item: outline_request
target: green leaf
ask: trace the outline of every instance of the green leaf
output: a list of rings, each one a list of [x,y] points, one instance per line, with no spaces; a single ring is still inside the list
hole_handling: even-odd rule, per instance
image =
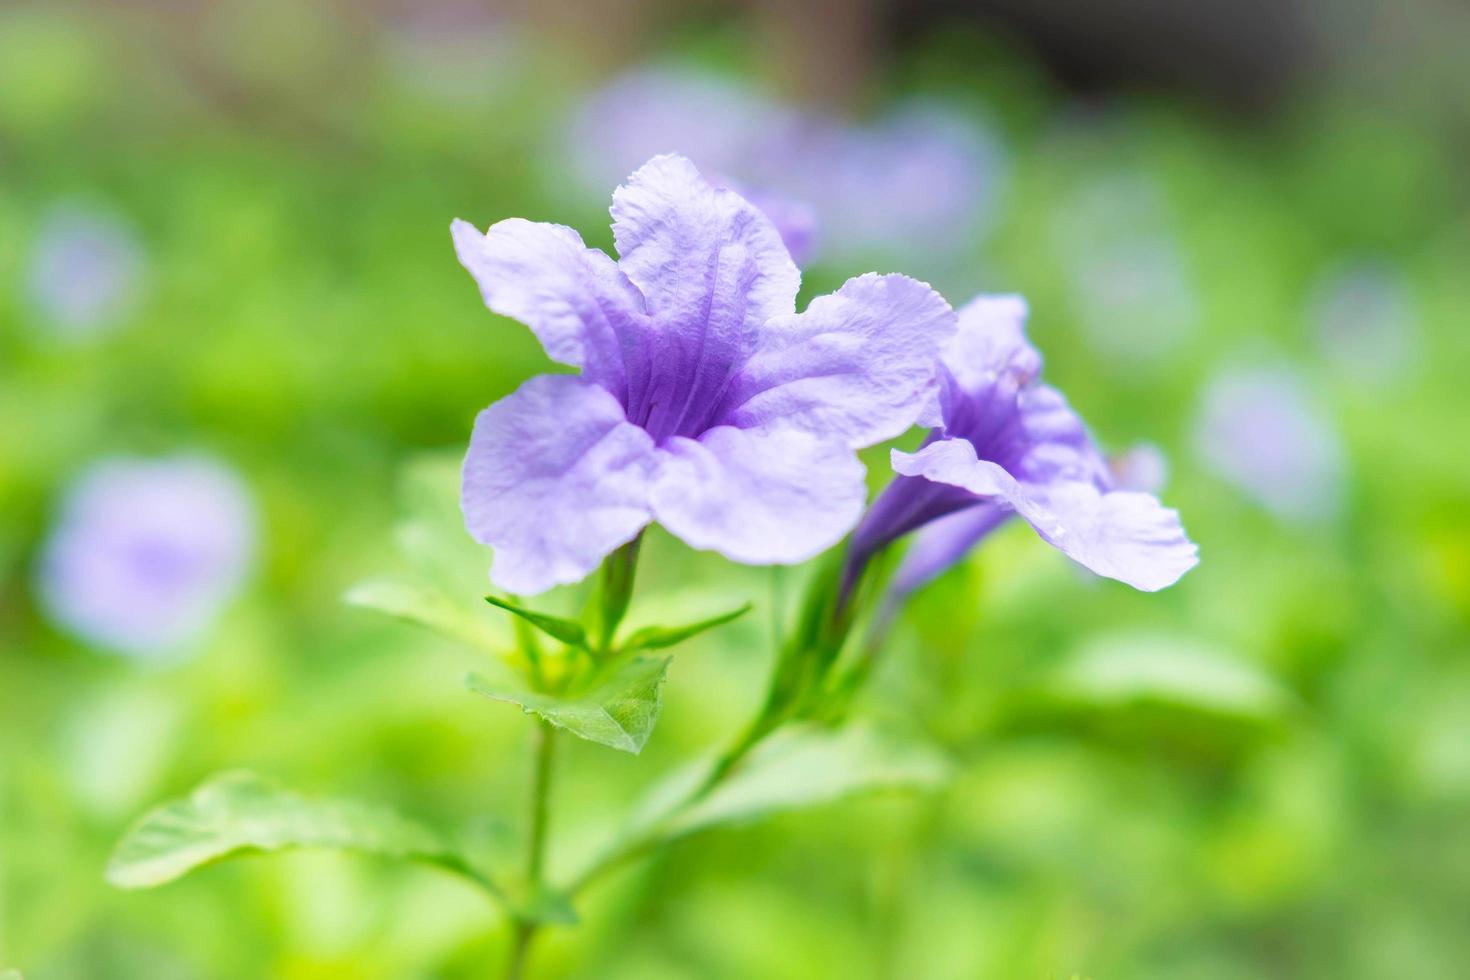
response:
[[[1067,658],[1049,675],[1044,690],[1055,703],[1112,712],[1142,708],[1162,708],[1258,723],[1278,721],[1295,703],[1291,694],[1255,663],[1211,648],[1188,636],[1129,632],[1096,637]]]
[[[567,644],[584,649],[589,649],[584,628],[577,622],[559,617],[526,609],[510,601],[487,595],[485,601],[497,607],[516,615],[548,635]]]
[[[23,977],[19,970],[12,969],[0,970],[0,980],[23,980]]]
[[[509,677],[492,679],[472,674],[467,681],[470,690],[489,698],[512,703],[554,725],[582,738],[634,754],[640,752],[656,724],[661,705],[661,688],[671,658],[638,658],[617,666],[584,692],[564,695],[536,692],[520,686]]]
[[[499,897],[496,887],[434,831],[382,807],[349,800],[308,799],[252,772],[234,771],[213,776],[187,797],[163,805],[147,813],[128,831],[113,853],[106,872],[108,882],[122,888],[150,888],[176,879],[194,869],[233,856],[305,847],[339,849],[431,864],[469,878]]]
[[[651,626],[636,630],[619,648],[623,651],[662,649],[675,645],[710,629],[723,625],[741,617],[754,606],[748,602],[738,608],[694,623],[676,627]]]
[[[678,836],[716,825],[752,820],[771,813],[816,806],[863,793],[888,789],[929,789],[947,780],[951,766],[933,746],[889,735],[864,724],[835,730],[803,726],[785,728],[757,747],[723,783],[694,805],[677,813],[663,828],[668,836]]]
[[[504,648],[504,638],[497,635],[487,622],[476,615],[478,609],[455,601],[430,585],[398,579],[384,578],[366,581],[350,588],[342,597],[348,604],[377,611],[407,622],[422,626],[476,648],[499,654]]]

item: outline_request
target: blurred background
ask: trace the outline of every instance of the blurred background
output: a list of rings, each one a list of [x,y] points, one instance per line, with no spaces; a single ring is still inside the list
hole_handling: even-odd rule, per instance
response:
[[[784,218],[809,298],[873,268],[930,280],[957,305],[979,291],[1024,292],[1048,371],[1108,445],[1156,482],[1202,549],[1199,569],[1157,596],[1088,578],[1017,526],[917,596],[863,711],[921,729],[957,761],[956,779],[940,794],[855,801],[690,840],[590,893],[581,929],[551,931],[537,953],[540,976],[571,978],[1456,978],[1470,962],[1470,429],[1469,10],[1451,0],[1189,3],[1167,0],[756,0],[68,3],[0,5],[0,961],[30,978],[479,978],[498,958],[505,931],[481,896],[432,872],[316,853],[229,863],[152,892],[117,893],[101,879],[109,847],[141,810],[222,768],[251,767],[308,791],[383,799],[421,817],[512,839],[519,829],[527,727],[519,711],[468,696],[460,679],[476,655],[340,602],[344,589],[401,561],[392,528],[416,494],[404,464],[449,481],[475,412],[548,364],[526,329],[488,314],[448,242],[451,218],[558,220],[608,248],[607,195],[647,155],[676,149]],[[557,789],[556,846],[567,853],[670,765],[721,741],[751,709],[766,669],[766,623],[756,618],[679,651],[661,723],[641,758],[569,744]],[[773,580],[654,535],[640,577],[648,605],[767,598]],[[485,585],[473,572],[450,586],[472,599]]]

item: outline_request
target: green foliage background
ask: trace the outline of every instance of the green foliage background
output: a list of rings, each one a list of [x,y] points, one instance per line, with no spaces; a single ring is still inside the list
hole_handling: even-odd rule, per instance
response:
[[[1452,978],[1470,961],[1470,637],[1470,466],[1466,462],[1470,234],[1461,155],[1427,116],[1385,111],[1324,86],[1269,120],[1242,121],[1179,102],[1123,97],[1083,121],[1026,61],[936,39],[913,50],[879,83],[878,101],[922,90],[982,105],[1013,148],[998,227],[968,262],[897,269],[937,281],[956,302],[981,289],[1025,292],[1049,374],[1113,447],[1148,438],[1166,448],[1174,474],[1166,494],[1201,547],[1202,565],[1158,596],[1088,580],[1022,529],[1012,528],[919,596],[861,713],[901,721],[938,741],[958,766],[943,792],[848,802],[692,838],[591,892],[580,928],[551,930],[537,954],[540,976],[573,978],[757,977]],[[153,892],[115,892],[102,881],[109,848],[139,811],[221,769],[252,768],[305,791],[385,801],[442,827],[466,824],[508,848],[519,829],[528,725],[520,710],[468,694],[460,680],[477,655],[341,603],[348,586],[393,567],[399,467],[419,453],[463,446],[474,412],[548,365],[527,331],[487,313],[449,246],[448,220],[521,216],[567,223],[607,246],[605,202],[572,192],[550,145],[579,79],[556,47],[531,44],[483,60],[448,98],[382,39],[342,30],[325,7],[277,5],[264,15],[212,8],[207,62],[191,63],[143,18],[43,6],[0,10],[0,962],[36,979],[481,977],[505,940],[494,909],[463,883],[425,869],[301,853],[219,866]],[[98,453],[214,451],[241,467],[263,509],[266,543],[253,584],[188,663],[152,668],[90,650],[46,625],[29,592],[33,560],[66,480]],[[561,861],[592,848],[602,819],[672,766],[733,732],[756,702],[767,664],[771,598],[795,579],[731,567],[655,533],[640,573],[640,602],[691,618],[755,600],[757,611],[676,651],[659,726],[638,758],[567,740],[552,832]],[[1141,173],[1162,187],[1201,311],[1201,328],[1164,362],[1148,368],[1096,357],[1085,343],[1056,224],[1092,177]],[[1263,355],[1295,361],[1328,406],[1350,458],[1342,519],[1301,527],[1275,520],[1203,470],[1188,438],[1200,388],[1219,367]],[[22,295],[24,257],[43,213],[58,200],[90,201],[135,221],[148,255],[145,299],[121,330],[86,346],[52,344]],[[1422,358],[1405,380],[1374,388],[1334,373],[1315,347],[1306,309],[1313,280],[1333,262],[1360,256],[1386,259],[1405,274],[1422,328]],[[679,41],[672,50],[740,72],[756,63],[756,46],[722,28]],[[805,276],[807,297],[867,269],[820,267]]]

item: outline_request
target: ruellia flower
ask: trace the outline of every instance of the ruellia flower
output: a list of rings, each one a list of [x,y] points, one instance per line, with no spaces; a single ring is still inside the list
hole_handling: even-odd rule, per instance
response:
[[[112,212],[72,201],[55,206],[43,219],[30,257],[27,278],[28,299],[41,324],[58,339],[77,341],[107,333],[125,321],[138,302],[145,263],[143,249],[132,226]]]
[[[135,656],[155,656],[171,653],[199,638],[239,589],[250,567],[256,543],[256,515],[248,492],[234,472],[208,457],[187,455],[158,459],[119,457],[94,462],[74,483],[64,498],[58,521],[45,544],[37,570],[37,591],[43,608],[58,625],[103,648]]]
[[[1176,512],[1162,506],[1153,494],[1120,488],[1084,424],[1057,390],[1038,381],[1042,357],[1024,338],[1025,302],[1015,296],[981,296],[959,311],[959,331],[943,355],[937,395],[923,422],[935,426],[917,453],[892,452],[893,467],[899,476],[880,496],[855,534],[849,561],[850,579],[871,555],[908,532],[923,528],[900,573],[898,585],[925,580],[955,561],[983,537],[1015,515],[1025,520],[1049,543],[1092,571],[1150,592],[1172,584],[1197,563],[1197,548],[1185,535]]]
[[[618,260],[589,247],[569,228],[509,218],[482,233],[460,220],[452,228],[459,259],[476,279],[489,309],[529,325],[553,360],[581,369],[581,374],[537,376],[478,415],[463,468],[462,503],[468,532],[496,550],[490,578],[507,591],[528,595],[583,578],[608,554],[655,520],[689,544],[749,564],[800,563],[832,545],[856,523],[865,499],[864,471],[853,450],[903,433],[935,395],[935,358],[955,329],[955,313],[931,287],[901,275],[862,275],[796,313],[799,273],[769,218],[734,192],[713,186],[683,157],[669,155],[650,160],[614,193],[611,212]]]

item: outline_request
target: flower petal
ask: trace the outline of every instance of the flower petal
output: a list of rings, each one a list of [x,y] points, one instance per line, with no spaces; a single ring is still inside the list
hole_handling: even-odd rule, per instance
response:
[[[605,555],[634,537],[650,520],[648,497],[656,456],[652,440],[639,428],[627,422],[616,398],[598,385],[571,375],[537,376],[478,414],[464,464],[461,501],[467,530],[477,540],[496,549],[491,577],[497,586],[516,594],[535,594],[556,585],[578,581],[594,570]]]
[[[624,371],[621,347],[643,333],[644,300],[608,255],[586,247],[575,230],[558,225],[509,218],[494,225],[483,235],[467,222],[456,220],[451,229],[459,260],[477,281],[486,305],[496,313],[519,320],[532,329],[553,361],[582,368],[585,376],[615,392],[623,391]]]
[[[837,542],[858,521],[866,496],[864,469],[850,448],[835,440],[822,440],[796,429],[748,430],[722,426],[708,430],[700,439],[674,438],[665,445],[664,463],[652,495],[653,511],[661,525],[693,547],[714,550],[735,561],[750,564],[793,564],[809,559]]]
[[[1104,491],[1112,488],[1112,477],[1105,459],[1099,451],[1086,424],[1057,389],[1045,384],[1033,384],[1021,390],[1016,399],[1019,421],[1019,452],[1015,464],[1015,474],[1026,482],[1048,484],[1058,481],[1089,481]]]
[[[945,300],[928,285],[900,275],[867,275],[849,280],[837,293],[815,299],[803,313],[775,318],[761,327],[757,349],[731,386],[716,420],[748,429],[780,420],[817,435],[834,434],[857,448],[897,436],[913,424],[922,406],[932,397],[938,349],[955,333],[955,315]]]
[[[1177,511],[1165,507],[1151,494],[1123,491],[1102,493],[1088,483],[1067,483],[1048,489],[1047,502],[1061,531],[1047,531],[1037,528],[1044,538],[1078,562],[1096,573],[1118,580],[1144,591],[1156,591],[1173,584],[1198,562],[1198,548],[1186,537]]]
[[[1061,482],[1044,487],[1021,483],[996,463],[975,458],[973,447],[963,439],[938,440],[913,454],[893,452],[893,465],[896,472],[962,488],[979,497],[1012,507],[1048,542],[1096,573],[1116,579],[1144,591],[1155,591],[1172,584],[1197,562],[1197,548],[1184,534],[1177,512],[1164,507],[1149,494],[1126,492],[1103,493],[1091,482]]]
[[[757,329],[773,316],[792,313],[801,278],[771,220],[735,192],[711,186],[685,157],[660,155],[647,163],[614,193],[612,211],[620,268],[642,292],[655,319],[655,332],[637,369],[630,364],[628,418],[645,426],[659,441],[670,435],[696,436],[703,431],[730,378],[754,347]]]
[[[988,383],[998,376],[1010,375],[1021,385],[1039,376],[1042,365],[1041,355],[1025,336],[1024,327],[1028,312],[1027,302],[1019,295],[982,295],[976,297],[957,311],[958,329],[954,339],[944,354],[944,363],[964,388],[971,389]]]

